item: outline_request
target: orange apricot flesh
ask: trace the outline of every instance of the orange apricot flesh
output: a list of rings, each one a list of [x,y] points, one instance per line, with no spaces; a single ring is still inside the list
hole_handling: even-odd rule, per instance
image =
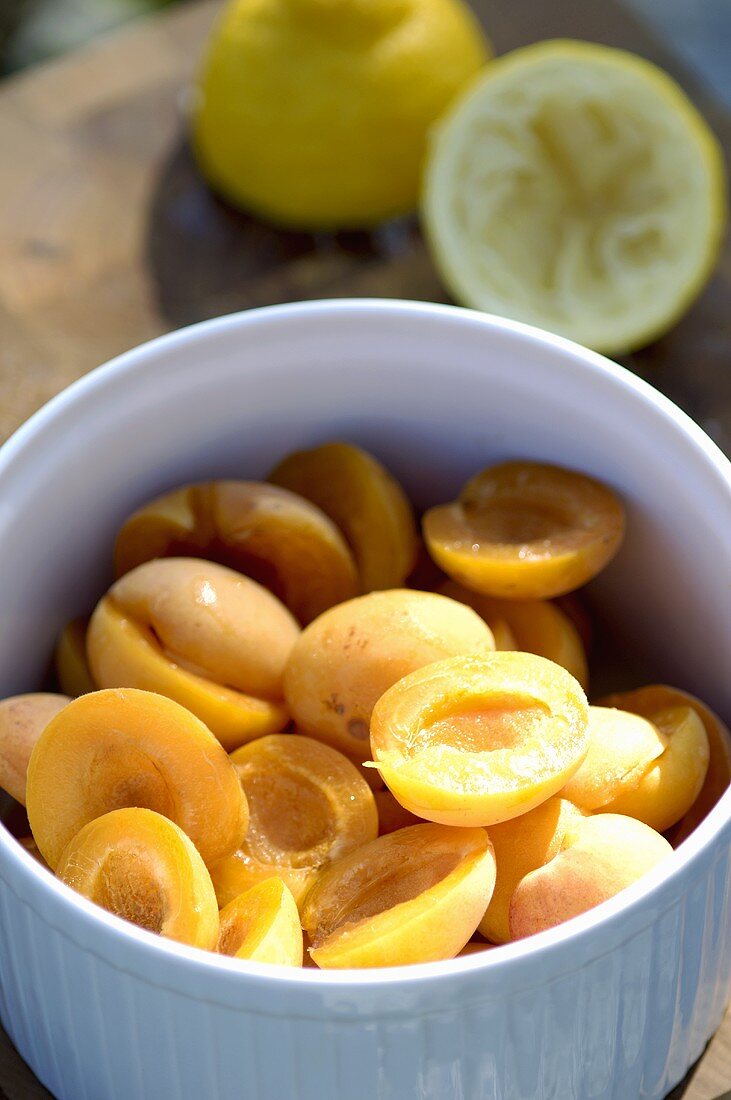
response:
[[[396,589],[384,592],[374,592],[332,608],[304,630],[292,650],[284,675],[284,696],[297,728],[307,735],[326,742],[357,760],[369,757],[369,728],[373,707],[386,690],[404,676],[425,665],[450,656],[493,650],[494,644],[489,628],[472,609],[434,593]]]
[[[456,502],[430,509],[423,519],[424,536],[434,560],[453,580],[478,593],[509,599],[542,599],[559,596],[581,586],[602,570],[618,550],[624,536],[625,520],[623,505],[609,488],[582,473],[535,462],[514,461],[488,468],[469,480]]]
[[[686,691],[665,685],[649,685],[632,691],[614,694],[601,701],[605,706],[616,706],[651,719],[651,715],[672,707],[691,707],[703,723],[708,740],[709,754],[708,770],[700,792],[690,809],[674,829],[672,835],[673,843],[677,845],[689,835],[715,805],[731,784],[731,732],[717,715],[700,700]]]
[[[581,686],[563,668],[534,654],[496,652],[439,661],[402,679],[383,695],[374,709],[371,724],[371,746],[376,767],[396,799],[416,816],[450,825],[491,825],[524,814],[559,791],[578,769],[588,749],[588,706]]]
[[[66,884],[103,908],[147,930],[182,943],[210,950],[216,946],[219,932],[218,908],[209,873],[196,847],[181,829],[166,817],[144,808],[122,808],[107,813],[86,824],[68,843],[58,862],[57,875]]]
[[[86,650],[86,637],[88,620],[80,617],[68,623],[59,637],[54,656],[55,669],[59,685],[63,693],[74,698],[97,689],[98,685],[94,682],[88,662]]]
[[[202,722],[175,702],[156,694],[134,689],[109,689],[87,694],[68,704],[46,727],[35,746],[27,769],[27,814],[36,843],[51,868],[55,869],[66,845],[89,822],[116,808],[139,807],[151,809],[175,822],[193,841],[206,863],[212,863],[238,849],[248,825],[248,806],[234,766],[222,747]]]
[[[297,906],[291,893],[283,881],[275,877],[261,882],[231,901],[220,912],[220,931],[217,948],[219,953],[241,959],[286,966],[301,967],[303,962],[303,937]]]
[[[293,897],[297,906],[301,907],[305,897],[317,877],[318,869],[311,867],[294,867],[281,863],[267,862],[258,859],[243,847],[213,864],[209,868],[219,907],[223,908],[236,898],[261,882],[277,877],[286,885]]]
[[[300,495],[319,507],[341,530],[355,557],[363,592],[400,587],[413,568],[417,553],[417,535],[412,508],[400,485],[371,454],[349,443],[333,442],[287,456],[268,477],[271,482]]]
[[[306,623],[331,606],[357,594],[359,587],[355,562],[338,528],[320,509],[303,498],[280,487],[263,483],[227,480],[192,485],[153,500],[129,518],[120,531],[115,548],[115,565],[118,576],[153,558],[187,556],[202,557],[229,566],[263,584],[279,597],[301,623]]]
[[[664,832],[679,821],[692,806],[701,791],[707,773],[710,753],[708,738],[703,723],[695,711],[689,707],[670,707],[653,714],[652,721],[666,740],[666,748],[644,771],[637,782],[601,808],[605,811],[634,817],[660,832]]]
[[[490,828],[489,833],[495,854],[496,866],[495,888],[485,913],[478,927],[480,933],[495,945],[511,941],[509,918],[510,906],[515,889],[525,875],[553,859],[560,850],[568,829],[575,820],[584,815],[572,803],[561,797],[552,797],[526,814]]]
[[[378,818],[373,793],[354,764],[328,745],[296,734],[266,736],[237,750],[229,757],[237,772],[249,806],[249,828],[240,850],[236,869],[239,880],[259,867],[268,866],[286,882],[310,884],[317,869],[376,838],[378,831]],[[229,859],[229,877],[234,872]]]
[[[664,754],[668,743],[667,737],[655,724],[640,716],[614,708],[589,706],[589,749],[580,767],[563,788],[561,795],[589,813],[612,804],[615,800],[638,786],[650,765]]]
[[[284,666],[300,631],[293,617],[271,593],[255,582],[225,567],[196,559],[160,559],[143,564],[118,580],[95,609],[88,631],[87,648],[93,675],[101,687],[135,687],[164,694],[194,712],[229,750],[246,741],[283,728],[289,718],[281,695]]]
[[[50,693],[32,693],[10,697],[0,702],[0,786],[22,805],[26,805],[26,784],[28,765],[34,747],[46,726],[71,700],[68,696]]]
[[[615,814],[602,814],[578,819],[565,835],[560,852],[543,866],[525,875],[516,887],[511,901],[509,918],[511,938],[519,939],[553,927],[600,904],[634,883],[672,854],[673,849],[665,838],[642,822]]]
[[[571,620],[554,604],[546,600],[505,600],[474,593],[453,582],[448,582],[440,590],[443,594],[471,606],[489,625],[496,640],[496,650],[517,650],[542,656],[564,667],[586,690],[588,682],[588,669],[586,655],[582,641]]]
[[[383,836],[344,857],[321,874],[305,901],[302,922],[312,944],[309,953],[318,966],[325,968],[378,967],[439,960],[456,956],[473,935],[494,887],[495,865],[492,847],[485,829],[473,828],[457,829],[429,823],[406,828]]]

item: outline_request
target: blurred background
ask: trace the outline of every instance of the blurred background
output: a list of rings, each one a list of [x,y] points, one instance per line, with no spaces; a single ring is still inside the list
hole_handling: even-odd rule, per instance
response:
[[[186,2],[186,0],[0,0],[0,76],[69,50],[94,36],[150,11]],[[730,0],[623,0],[626,6],[648,21],[659,36],[671,40],[675,51],[694,67],[700,78],[731,106],[731,21],[729,17]]]

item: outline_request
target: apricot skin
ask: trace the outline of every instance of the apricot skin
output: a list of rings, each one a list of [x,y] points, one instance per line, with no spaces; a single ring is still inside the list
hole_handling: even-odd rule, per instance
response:
[[[661,835],[635,819],[613,814],[601,814],[579,819],[564,841],[560,852],[546,864],[525,876],[514,891],[510,907],[510,930],[512,938],[519,939],[546,930],[586,911],[607,900],[634,883],[672,854],[672,847]]]
[[[271,482],[299,494],[323,510],[343,533],[355,556],[363,592],[400,587],[413,568],[417,552],[417,538],[412,508],[399,484],[373,456],[353,444],[333,442],[305,451],[296,452],[283,460],[270,475]]]
[[[558,607],[548,600],[509,600],[480,595],[452,582],[446,582],[439,591],[445,595],[471,606],[489,625],[496,640],[496,650],[517,650],[542,656],[564,667],[586,690],[588,682],[588,669],[586,655],[582,641],[572,621]]]
[[[89,822],[72,838],[61,855],[57,869],[58,877],[76,891],[115,914],[153,932],[185,944],[211,950],[218,940],[219,926],[218,907],[209,874],[196,848],[184,832],[170,820],[151,810],[142,808],[125,808],[112,811]]]
[[[193,840],[206,863],[214,863],[240,846],[248,825],[248,807],[235,769],[219,742],[197,718],[176,703],[161,696],[134,689],[110,689],[87,694],[69,703],[47,726],[33,749],[28,769],[27,792],[28,817],[36,843],[51,868],[55,868],[67,843],[89,822],[114,809],[131,806],[149,808],[173,820]]]
[[[294,619],[274,596],[252,580],[214,563],[182,558],[150,561],[122,577],[96,607],[88,630],[87,649],[94,677],[102,687],[135,687],[164,694],[190,709],[208,726],[226,748],[234,748],[252,738],[283,728],[289,718],[282,699],[282,678],[286,661],[300,631]]]
[[[118,577],[152,558],[186,556],[206,558],[244,573],[273,591],[304,625],[324,610],[357,594],[358,578],[354,560],[336,525],[318,508],[294,493],[272,485],[256,482],[222,480],[183,487],[147,503],[127,520],[119,533],[115,550],[115,566]]]
[[[97,689],[98,685],[94,681],[89,667],[86,650],[86,635],[89,621],[80,617],[68,623],[60,635],[55,652],[55,666],[58,683],[63,693],[74,698]]]
[[[509,918],[510,906],[514,891],[525,875],[553,859],[558,853],[572,822],[584,815],[572,803],[560,797],[553,797],[526,814],[503,823],[490,827],[489,834],[494,847],[496,863],[496,877],[495,888],[485,913],[478,927],[480,933],[495,945],[511,941]]]
[[[296,725],[304,734],[326,742],[355,759],[364,760],[369,756],[369,726],[373,707],[386,690],[404,676],[425,665],[446,657],[494,649],[491,631],[475,612],[459,603],[432,593],[396,589],[385,592],[374,592],[331,609],[304,630],[293,649],[284,676],[285,699]]]
[[[457,502],[430,509],[423,518],[423,533],[433,559],[453,580],[476,592],[507,599],[543,599],[563,595],[583,585],[603,569],[617,552],[624,536],[625,519],[622,504],[608,487],[582,474],[550,465],[515,461],[481,471],[464,486]]]
[[[731,732],[716,714],[698,698],[683,690],[665,685],[649,685],[632,691],[612,694],[599,702],[606,706],[616,706],[647,717],[666,708],[678,706],[690,706],[702,721],[707,735],[709,747],[709,761],[707,773],[701,790],[693,805],[672,832],[672,843],[677,846],[691,833],[715,805],[731,784]]]
[[[470,939],[490,897],[494,885],[495,867],[493,850],[485,829],[456,829],[428,823],[392,832],[349,854],[324,871],[306,899],[301,921],[312,943],[310,954],[317,966],[331,968],[395,966],[455,957]]]
[[[22,805],[26,805],[26,781],[28,765],[34,746],[47,725],[71,700],[68,696],[49,693],[33,693],[11,697],[0,701],[0,786]]]
[[[220,913],[220,930],[217,952],[236,958],[277,965],[301,967],[303,960],[303,936],[295,900],[285,884],[279,878],[270,878],[253,887],[230,902]]]
[[[524,814],[559,791],[579,767],[588,748],[588,705],[580,685],[563,668],[533,654],[498,652],[437,662],[403,678],[382,696],[374,709],[371,724],[371,746],[376,766],[391,792],[403,806],[419,817],[452,825],[492,825]]]

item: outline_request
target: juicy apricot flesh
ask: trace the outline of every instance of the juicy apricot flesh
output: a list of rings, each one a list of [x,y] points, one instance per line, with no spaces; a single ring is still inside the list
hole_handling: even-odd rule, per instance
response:
[[[306,900],[301,921],[311,940],[310,956],[322,968],[389,966],[450,958],[458,954],[473,934],[489,900],[494,885],[495,865],[491,843],[484,828],[457,829],[429,823],[410,827],[385,835],[342,858],[321,874]]]
[[[688,836],[715,805],[731,784],[731,732],[717,715],[700,700],[686,691],[666,685],[649,685],[632,691],[612,694],[601,701],[604,706],[616,706],[651,719],[653,714],[675,707],[690,707],[697,715],[703,724],[708,741],[709,756],[707,772],[700,791],[694,803],[673,831],[672,840],[676,845]]]
[[[219,953],[237,958],[264,963],[300,967],[303,961],[303,938],[298,911],[293,895],[279,878],[271,878],[254,886],[231,901],[220,911],[220,931],[217,947]]]
[[[558,854],[568,830],[577,817],[583,816],[581,811],[566,799],[558,796],[549,799],[524,815],[490,827],[489,834],[495,852],[496,868],[495,887],[485,913],[478,926],[479,932],[494,944],[508,943],[512,938],[509,920],[510,906],[515,889],[526,874],[547,863]]]
[[[11,697],[0,701],[0,786],[22,805],[26,805],[26,788],[28,764],[34,747],[46,726],[71,700],[68,696],[50,693],[32,693]]]
[[[586,655],[581,638],[572,621],[554,604],[546,600],[506,600],[474,593],[453,582],[448,582],[439,589],[441,593],[470,606],[488,622],[496,641],[496,650],[517,650],[542,656],[564,667],[586,690],[588,682],[588,671]]]
[[[622,503],[608,487],[585,475],[558,467],[538,463],[513,461],[489,468],[472,478],[462,490],[457,502],[430,509],[423,520],[424,538],[437,564],[454,580],[476,592],[501,598],[543,599],[567,593],[587,582],[603,569],[618,550],[624,534],[625,520]]]
[[[415,564],[417,548],[416,529],[411,506],[399,484],[373,456],[353,444],[334,442],[287,456],[269,476],[270,481],[307,499],[323,510],[340,529],[354,554],[363,592],[401,586]]]
[[[195,846],[182,830],[166,817],[146,808],[121,808],[103,815],[86,824],[71,840],[61,854],[56,871],[59,878],[75,890],[109,911],[147,930],[182,943],[210,950],[217,944],[219,932],[218,906],[209,873]]]
[[[67,624],[60,636],[57,644],[54,658],[57,678],[62,692],[71,697],[76,697],[97,689],[98,685],[94,681],[89,667],[86,649],[86,639],[88,620],[81,618],[76,618]]]
[[[518,939],[543,931],[582,913],[607,900],[637,881],[671,855],[673,850],[667,840],[648,826],[630,817],[608,813],[576,819],[566,832],[559,852],[544,865],[525,875],[515,888],[511,901],[509,919],[511,938]]]
[[[87,823],[116,808],[141,807],[152,809],[175,822],[193,841],[205,861],[212,863],[237,849],[242,841],[248,824],[248,808],[235,768],[214,736],[193,714],[162,696],[134,689],[112,689],[86,694],[68,704],[45,728],[30,756],[27,783],[27,811],[33,835],[44,858],[54,870],[66,845]]]
[[[533,654],[497,652],[465,658],[454,658],[432,664],[402,679],[382,696],[374,710],[371,725],[371,745],[377,769],[398,801],[418,817],[453,825],[490,825],[524,814],[560,790],[582,762],[588,747],[588,707],[582,688],[563,668]]]
[[[396,589],[362,596],[330,610],[305,629],[294,646],[285,671],[284,684],[285,697],[295,723],[302,732],[327,743],[360,761],[369,757],[369,729],[373,707],[384,692],[404,676],[425,665],[450,656],[494,649],[491,631],[474,611],[448,598],[432,593]]]
[[[302,880],[310,882],[319,868],[374,839],[378,832],[378,819],[373,793],[354,764],[334,749],[310,738],[297,735],[272,735],[243,746],[231,755],[249,806],[249,825],[246,837],[238,854],[237,881],[262,866],[270,867],[289,884],[292,871],[295,885]]]
[[[185,558],[151,561],[133,570],[116,582],[94,611],[88,631],[87,650],[94,677],[101,687],[135,687],[165,694],[196,714],[229,750],[248,740],[283,728],[289,717],[282,698],[282,681],[285,664],[300,631],[293,617],[271,593],[247,577],[213,563]]]
[[[332,605],[358,594],[357,570],[351,554],[337,527],[320,509],[296,494],[266,483],[228,480],[191,485],[151,501],[130,517],[120,531],[115,548],[115,567],[118,576],[153,558],[188,556],[207,558],[245,574],[272,590],[304,625]]]

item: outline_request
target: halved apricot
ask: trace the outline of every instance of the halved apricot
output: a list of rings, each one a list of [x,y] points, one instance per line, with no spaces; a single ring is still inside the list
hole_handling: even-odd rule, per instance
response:
[[[579,769],[569,780],[562,790],[562,796],[588,812],[610,805],[615,799],[637,787],[651,764],[665,753],[668,742],[664,733],[653,723],[638,715],[615,708],[589,706],[589,746],[587,754]]]
[[[312,943],[310,954],[319,967],[328,968],[390,966],[451,958],[458,954],[473,934],[493,891],[496,863],[486,830],[478,828],[455,829],[429,823],[402,829],[381,837],[344,857],[322,873],[305,901],[301,922]]]
[[[26,805],[26,780],[29,760],[34,747],[46,726],[71,700],[68,696],[50,693],[32,693],[6,698],[0,702],[0,786],[22,805]]]
[[[300,907],[307,893],[314,883],[319,869],[311,867],[295,867],[259,860],[243,847],[213,864],[209,868],[219,907],[223,908],[240,895],[261,882],[274,878],[280,878],[290,891],[298,907]]]
[[[239,847],[247,829],[248,809],[236,770],[221,746],[202,722],[178,704],[162,696],[134,689],[99,691],[82,696],[67,705],[44,730],[34,748],[28,768],[27,793],[28,816],[34,838],[49,866],[55,869],[65,846],[87,823],[115,808],[134,807],[150,808],[174,821],[194,842],[206,863],[212,863]]]
[[[663,736],[666,746],[664,750],[642,773],[638,780],[602,807],[602,811],[635,817],[662,833],[678,822],[694,803],[700,792],[708,769],[709,757],[709,742],[703,723],[695,711],[689,707],[671,707],[653,714],[653,723]]]
[[[427,545],[436,562],[453,579],[474,591],[502,598],[542,599],[560,595],[583,585],[603,569],[618,550],[624,536],[625,519],[623,506],[610,488],[583,474],[555,466],[524,461],[514,461],[488,468],[471,479],[462,490],[457,502],[430,509],[424,517],[423,528]]]
[[[94,677],[101,687],[135,687],[164,694],[194,712],[229,750],[246,741],[283,728],[289,718],[282,696],[284,666],[300,631],[292,615],[269,591],[250,579],[227,568],[197,559],[184,558],[149,561],[117,580],[92,615],[87,638],[87,650]]]
[[[439,589],[441,593],[470,606],[488,623],[496,640],[496,650],[517,650],[542,656],[564,667],[586,690],[588,682],[588,669],[586,655],[581,639],[571,620],[554,604],[547,600],[510,600],[491,597],[472,592],[453,582],[448,582]]]
[[[220,930],[217,951],[222,954],[263,963],[300,967],[303,961],[303,936],[295,900],[284,882],[275,877],[261,882],[231,901],[220,911]]]
[[[708,770],[699,794],[694,803],[679,824],[673,829],[672,840],[676,846],[689,835],[715,805],[731,784],[731,732],[718,716],[698,698],[683,690],[665,685],[649,685],[632,691],[614,694],[601,701],[603,705],[620,707],[652,720],[652,715],[672,707],[691,707],[703,723],[708,740],[709,754]]]
[[[401,586],[415,564],[417,545],[416,530],[412,507],[400,485],[371,454],[350,443],[332,442],[304,451],[296,452],[284,459],[269,476],[271,482],[300,495],[321,508],[343,533],[356,558],[362,592]]]
[[[493,650],[493,639],[489,628],[473,610],[443,596],[425,592],[396,589],[384,592],[374,592],[332,608],[304,630],[293,649],[285,671],[284,695],[295,723],[302,732],[330,744],[360,761],[369,756],[369,725],[373,707],[382,694],[402,677],[429,663],[453,655]]]
[[[94,681],[89,667],[86,651],[86,635],[89,621],[84,618],[77,618],[68,623],[59,637],[54,656],[55,669],[60,688],[67,696],[74,697],[96,690],[98,686]]]
[[[673,850],[665,838],[643,823],[632,818],[614,814],[602,814],[577,819],[566,833],[559,853],[543,866],[525,875],[516,887],[511,901],[509,918],[511,938],[517,939],[543,931],[582,913],[607,900],[634,883],[672,854]]]
[[[244,573],[273,591],[303,624],[310,621],[327,608],[358,594],[358,576],[353,558],[337,527],[319,508],[290,491],[266,483],[226,480],[188,486],[151,501],[127,520],[118,537],[115,552],[116,574],[120,576],[152,558],[190,556],[206,558]]]
[[[301,878],[310,884],[318,868],[376,838],[378,831],[378,818],[373,794],[356,766],[334,749],[313,739],[297,735],[271,735],[245,745],[231,755],[249,806],[249,828],[239,853],[250,860],[239,858],[235,874],[240,883],[246,874],[268,866],[289,885],[291,873],[296,871],[295,886]],[[232,876],[233,868],[229,859],[228,876]]]
[[[56,873],[66,884],[103,908],[144,929],[185,944],[211,950],[218,940],[219,924],[218,908],[209,873],[197,849],[185,833],[169,819],[147,808],[120,808],[90,821],[72,838],[60,856]]]
[[[588,749],[588,706],[581,686],[561,667],[534,654],[498,652],[438,661],[402,679],[383,695],[372,712],[371,744],[375,765],[397,800],[419,817],[454,825],[490,825],[524,814],[559,791],[579,767]]]
[[[495,854],[496,866],[495,888],[485,913],[478,927],[481,934],[494,943],[501,944],[511,941],[509,919],[510,906],[515,889],[526,874],[547,863],[559,853],[568,830],[575,819],[584,815],[572,803],[561,797],[552,797],[524,815],[491,827],[489,833]]]

